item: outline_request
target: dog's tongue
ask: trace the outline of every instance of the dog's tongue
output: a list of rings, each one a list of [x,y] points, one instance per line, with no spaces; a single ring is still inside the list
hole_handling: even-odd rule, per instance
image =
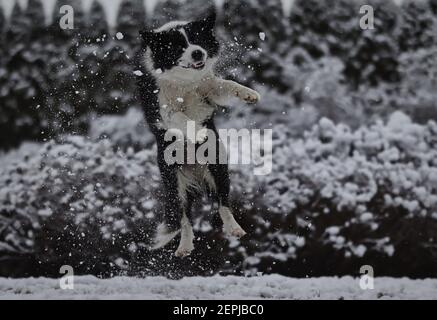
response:
[[[200,68],[204,67],[204,62],[201,62],[193,64],[193,67],[197,69]]]

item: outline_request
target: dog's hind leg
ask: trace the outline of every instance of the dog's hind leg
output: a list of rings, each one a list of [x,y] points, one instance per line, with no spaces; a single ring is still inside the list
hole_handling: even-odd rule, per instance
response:
[[[180,178],[177,174],[175,180],[178,187],[176,197],[171,192],[167,195],[164,222],[159,225],[155,239],[155,244],[151,249],[158,249],[163,247],[166,245],[179,234],[181,236],[178,248],[174,254],[178,257],[184,257],[189,255],[194,249],[193,240],[194,242],[194,235],[191,220],[191,208],[193,200],[191,194],[185,194],[186,190],[180,189]],[[176,221],[179,212],[183,212],[179,221]],[[175,187],[167,185],[170,191]],[[169,197],[171,193],[172,197],[170,199]],[[180,194],[184,191],[184,195]]]
[[[158,162],[160,167],[163,189],[164,206],[163,219],[162,223],[158,226],[156,235],[150,248],[154,250],[159,249],[165,246],[181,232],[181,223],[183,208],[183,203],[178,193],[177,170],[178,170],[176,166],[169,166],[165,163],[163,158],[159,157],[162,153],[158,153]]]
[[[191,253],[194,249],[194,243],[193,245],[194,236],[193,229],[190,221],[185,213],[184,212],[181,222],[181,237],[179,245],[175,253],[175,256],[180,257],[185,257],[191,254]]]
[[[218,164],[216,165],[210,165],[209,169],[214,179],[219,205],[219,214],[223,222],[223,230],[226,235],[240,238],[247,234],[243,229],[237,222],[234,217],[229,207],[229,201],[230,181],[229,177],[228,166],[224,164]]]
[[[179,171],[178,178],[178,183],[179,187],[178,191],[184,207],[182,216],[181,221],[181,236],[180,240],[179,245],[174,255],[181,258],[188,256],[194,249],[194,235],[192,226],[192,222],[191,211],[193,202],[195,198],[195,193],[191,190],[189,184],[183,179],[188,177],[182,175]]]

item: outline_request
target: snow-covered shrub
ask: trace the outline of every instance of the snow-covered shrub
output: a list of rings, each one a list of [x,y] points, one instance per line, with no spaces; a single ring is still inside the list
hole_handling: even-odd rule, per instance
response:
[[[402,12],[401,31],[399,38],[399,45],[402,52],[406,52],[412,50],[425,49],[436,44],[437,38],[436,39],[437,25],[437,17],[431,9],[431,1],[416,1],[408,0],[403,2],[401,8]]]
[[[303,139],[291,139],[288,128],[281,126],[274,128],[273,158],[273,171],[270,175],[234,181],[235,187],[246,195],[248,215],[244,216],[253,236],[230,248],[236,260],[242,259],[241,270],[246,271],[277,272],[296,275],[308,275],[337,274],[358,272],[360,263],[372,264],[379,274],[406,274],[420,276],[428,275],[437,257],[434,250],[437,225],[437,124],[432,121],[425,125],[414,124],[404,113],[395,112],[387,123],[378,122],[368,127],[362,127],[354,131],[342,124],[337,125],[325,118],[304,135]],[[252,174],[247,168],[239,174],[243,176]]]
[[[8,42],[8,46],[1,46],[0,73],[0,148],[8,148],[17,145],[24,140],[38,140],[55,137],[64,133],[85,134],[95,114],[111,114],[125,112],[133,103],[136,86],[133,71],[133,62],[138,44],[126,22],[129,8],[125,4],[119,18],[120,30],[127,30],[126,39],[117,39],[110,34],[103,7],[94,0],[90,13],[85,14],[77,1],[67,0],[62,3],[74,6],[75,12],[75,30],[64,30],[59,27],[59,3],[55,7],[52,25],[45,26],[43,9],[41,0],[31,0],[24,12],[17,3],[14,7],[10,21],[1,35],[4,43]]]
[[[360,0],[353,1],[341,0],[328,0],[324,1],[306,0],[299,0],[294,3],[290,18],[292,33],[290,40],[293,48],[302,47],[313,57],[317,59],[329,55],[340,58],[345,65],[344,75],[354,89],[361,84],[375,86],[384,81],[394,82],[398,80],[397,69],[397,63],[398,47],[397,43],[399,11],[392,1],[376,0],[364,2]],[[362,30],[359,26],[359,7],[365,4],[370,5],[374,8],[375,18],[375,30]]]
[[[122,40],[132,46],[136,47],[140,45],[139,37],[139,31],[145,27],[146,21],[146,13],[143,1],[139,0],[123,0],[121,4],[118,12],[116,32],[120,32],[122,36]]]
[[[380,122],[354,130],[343,124],[336,125],[325,117],[300,139],[285,125],[273,126],[273,172],[265,176],[254,176],[252,166],[231,165],[232,194],[234,211],[249,235],[240,241],[231,241],[227,247],[218,224],[206,214],[212,210],[208,205],[197,206],[196,213],[204,213],[195,219],[196,249],[190,259],[176,260],[172,254],[178,241],[158,252],[148,252],[147,246],[154,229],[160,201],[159,176],[153,149],[137,152],[130,150],[120,151],[108,140],[93,142],[77,136],[68,138],[63,143],[49,142],[36,152],[33,145],[26,156],[23,152],[11,153],[0,173],[0,245],[2,257],[32,256],[43,272],[56,274],[60,264],[73,264],[79,273],[107,274],[123,271],[135,273],[180,275],[207,274],[219,270],[225,261],[223,272],[277,272],[294,276],[356,273],[362,263],[373,265],[379,274],[427,276],[433,275],[435,256],[433,249],[437,227],[437,124],[431,121],[425,125],[415,124],[404,114],[397,112],[391,116],[387,124]]]
[[[42,264],[57,265],[62,262],[70,263],[83,272],[107,272],[112,269],[124,269],[123,261],[129,261],[138,248],[145,245],[152,232],[154,213],[157,201],[153,191],[157,190],[159,179],[154,150],[146,150],[136,153],[129,149],[126,153],[114,151],[110,141],[90,142],[79,136],[72,136],[61,143],[51,142],[44,144],[38,152],[32,151],[24,157],[17,158],[15,163],[0,169],[0,252],[1,256],[31,254]]]
[[[230,62],[231,67],[236,69],[228,68],[227,70],[229,74],[241,82],[249,84],[255,81],[261,84],[274,85],[275,89],[281,92],[285,91],[291,83],[285,84],[281,81],[282,69],[287,66],[281,63],[284,55],[286,55],[290,46],[289,36],[290,30],[289,24],[283,11],[281,0],[272,0],[264,1],[254,0],[248,1],[244,0],[230,1],[224,1],[223,15],[224,17],[223,25],[219,25],[219,29],[223,29],[223,42],[225,46],[225,54]]]
[[[437,67],[437,42],[434,47],[426,49],[421,49],[401,55],[400,60],[401,64],[400,69],[403,80],[399,86],[399,90],[394,98],[396,108],[402,110],[410,115],[416,120],[421,122],[425,122],[429,119],[437,120]]]
[[[100,117],[92,121],[90,129],[90,136],[93,140],[106,139],[110,140],[113,145],[122,149],[134,148],[134,150],[140,150],[150,148],[155,143],[155,139],[145,122],[143,112],[136,108],[132,108],[124,115],[108,115]]]
[[[9,45],[2,45],[0,64],[0,145],[3,149],[15,146],[24,139],[34,139],[41,136],[48,126],[44,121],[43,112],[39,108],[47,112],[44,93],[47,92],[50,83],[44,71],[44,66],[48,59],[48,53],[54,49],[54,45],[42,46],[41,42],[44,37],[44,21],[41,6],[30,7],[25,11],[21,10],[18,5],[14,5],[11,21],[5,28],[1,41]]]

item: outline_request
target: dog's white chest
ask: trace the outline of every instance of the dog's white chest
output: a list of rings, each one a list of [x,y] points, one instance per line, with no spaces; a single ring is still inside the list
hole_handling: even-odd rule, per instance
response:
[[[186,94],[183,98],[183,103],[182,101],[184,112],[188,117],[196,122],[202,122],[211,117],[215,109],[209,103],[206,97],[201,96],[200,94],[195,91]]]
[[[196,86],[186,87],[169,86],[167,87],[162,87],[159,94],[160,111],[164,124],[168,128],[173,126],[167,121],[174,113],[181,112],[188,118],[196,123],[201,124],[212,116],[215,109],[213,105],[211,105],[206,95],[201,92],[205,92],[204,88]]]

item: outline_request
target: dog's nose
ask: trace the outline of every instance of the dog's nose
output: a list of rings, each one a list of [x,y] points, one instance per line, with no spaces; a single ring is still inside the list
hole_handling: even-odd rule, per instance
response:
[[[192,57],[194,61],[202,61],[204,57],[204,53],[200,50],[196,50],[192,52]]]

